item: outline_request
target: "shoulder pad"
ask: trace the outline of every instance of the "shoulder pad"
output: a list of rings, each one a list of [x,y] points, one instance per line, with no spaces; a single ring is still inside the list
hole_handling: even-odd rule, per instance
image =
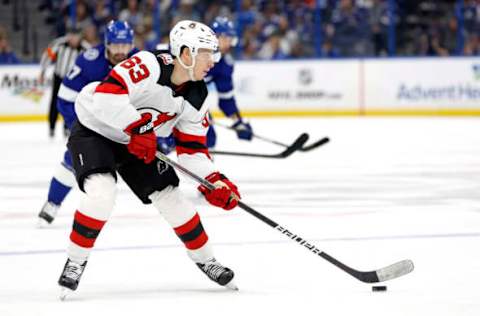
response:
[[[87,50],[83,53],[84,58],[88,61],[92,61],[98,58],[100,54],[99,50],[96,48],[91,48]]]

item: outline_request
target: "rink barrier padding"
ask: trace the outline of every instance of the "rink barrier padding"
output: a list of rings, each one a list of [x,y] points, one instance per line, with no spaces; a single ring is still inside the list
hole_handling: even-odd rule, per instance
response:
[[[424,57],[420,58],[367,58],[313,59],[274,61],[236,61],[234,74],[235,98],[243,115],[249,117],[266,117],[351,116],[480,116],[480,61],[478,57]],[[51,81],[38,82],[39,64],[0,66],[0,122],[31,121],[41,121],[46,119],[51,91]],[[206,103],[218,114],[218,95],[213,85],[209,85],[209,92]]]

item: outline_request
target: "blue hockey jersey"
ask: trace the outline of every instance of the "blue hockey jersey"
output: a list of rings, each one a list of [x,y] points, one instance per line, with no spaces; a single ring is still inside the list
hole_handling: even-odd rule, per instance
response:
[[[206,83],[214,82],[218,93],[219,99],[219,106],[223,113],[228,117],[234,114],[239,112],[236,103],[234,96],[233,81],[232,74],[233,76],[234,62],[233,57],[229,54],[224,54],[218,63],[210,70],[205,79]]]
[[[84,86],[95,81],[102,81],[109,73],[113,66],[107,58],[105,45],[101,44],[86,51],[76,59],[75,64],[62,81],[58,94],[57,108],[65,120],[66,126],[70,129],[72,124],[76,120],[76,116],[74,108],[75,99]],[[129,57],[139,51],[135,48],[129,53]]]

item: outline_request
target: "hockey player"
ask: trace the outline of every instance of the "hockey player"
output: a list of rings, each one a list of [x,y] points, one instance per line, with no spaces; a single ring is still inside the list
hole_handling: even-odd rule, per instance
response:
[[[88,50],[78,57],[73,67],[63,80],[58,93],[58,101],[57,106],[59,111],[63,117],[69,131],[73,123],[76,119],[74,104],[76,98],[81,89],[89,83],[103,80],[115,65],[124,60],[138,51],[133,48],[134,34],[133,29],[129,26],[127,22],[117,21],[111,21],[107,26],[105,33],[105,38],[104,43]],[[41,228],[47,226],[54,220],[62,202],[75,184],[75,177],[73,173],[71,158],[68,149],[64,154],[62,162],[58,165],[50,182],[47,200],[38,215],[39,219],[38,223]]]
[[[219,96],[219,106],[223,113],[233,121],[232,127],[236,132],[239,139],[248,140],[252,139],[253,134],[251,125],[243,120],[236,103],[234,95],[233,80],[234,60],[230,52],[231,48],[237,44],[238,39],[232,21],[225,17],[217,17],[212,24],[212,29],[219,38],[219,49],[222,54],[222,58],[208,74],[205,80],[207,83],[214,82]],[[207,142],[209,148],[214,147],[216,142],[216,134],[213,124],[208,132]]]
[[[207,84],[212,82],[215,84],[219,98],[219,107],[226,117],[232,119],[233,123],[232,127],[236,132],[239,139],[247,140],[251,140],[253,135],[252,127],[248,122],[244,121],[237,106],[234,95],[233,80],[234,60],[229,51],[236,45],[238,40],[233,23],[227,17],[216,17],[211,27],[218,37],[219,41],[219,47],[222,57],[209,72],[205,79]],[[165,138],[159,138],[158,141],[163,153],[169,153],[174,147],[174,141],[172,136]],[[216,133],[214,128],[214,124],[211,124],[207,134],[207,144],[208,148],[214,147],[216,143]]]
[[[208,125],[206,117],[208,109],[204,102],[208,92],[203,78],[219,58],[215,52],[218,47],[218,41],[213,31],[207,26],[198,22],[184,20],[177,23],[170,32],[171,54],[155,54],[145,51],[140,52],[116,66],[104,81],[89,84],[80,93],[75,103],[78,120],[74,123],[68,143],[78,184],[82,192],[80,204],[75,213],[68,251],[68,258],[59,280],[63,291],[62,298],[71,291],[76,290],[95,242],[113,209],[116,192],[117,173],[121,176],[139,199],[145,204],[153,204],[164,217],[187,248],[187,254],[212,281],[231,288],[235,288],[232,282],[234,272],[216,261],[210,246],[199,216],[192,204],[182,196],[178,188],[179,179],[172,168],[155,158],[156,148],[156,135],[167,136],[173,132],[179,162],[215,185],[216,189],[211,191],[201,185],[199,189],[209,203],[227,210],[234,208],[238,203],[240,196],[236,186],[216,169],[210,158],[205,142]]]

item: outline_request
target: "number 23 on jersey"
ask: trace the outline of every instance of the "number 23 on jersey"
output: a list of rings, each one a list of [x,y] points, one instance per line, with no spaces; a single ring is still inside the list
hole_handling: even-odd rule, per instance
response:
[[[137,83],[146,78],[150,75],[150,73],[147,67],[142,62],[140,58],[136,56],[134,56],[120,64],[120,66],[128,70],[129,70],[128,73],[133,83]]]

